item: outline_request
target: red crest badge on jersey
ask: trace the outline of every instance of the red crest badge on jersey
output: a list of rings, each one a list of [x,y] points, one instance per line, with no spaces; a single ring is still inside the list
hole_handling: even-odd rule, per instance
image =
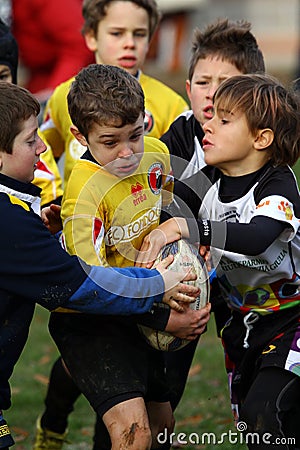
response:
[[[161,191],[162,187],[162,183],[163,167],[161,163],[155,163],[150,166],[150,167],[148,171],[148,183],[151,190],[155,195],[159,195]]]
[[[133,196],[134,197],[133,202],[134,206],[138,206],[139,204],[147,199],[145,192],[143,192],[144,187],[141,183],[137,182],[136,184],[131,186],[131,193]]]
[[[140,194],[143,189],[143,185],[138,182],[136,184],[131,186],[131,194],[135,196],[136,197]]]
[[[149,132],[150,133],[154,126],[154,120],[153,116],[150,111],[146,110],[145,109],[144,126],[144,133],[146,136]]]
[[[104,228],[102,220],[99,218],[95,217],[93,220],[92,233],[93,244],[96,252],[98,254],[100,250],[104,236]]]

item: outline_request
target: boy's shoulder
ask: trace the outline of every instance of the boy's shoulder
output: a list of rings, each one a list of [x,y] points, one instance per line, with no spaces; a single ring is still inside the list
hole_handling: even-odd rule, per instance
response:
[[[83,157],[79,158],[81,159],[76,160],[71,172],[67,183],[66,184],[64,192],[64,197],[68,196],[71,190],[73,196],[74,195],[79,195],[81,190],[93,177],[98,175],[100,171],[102,172],[101,166],[95,162]],[[78,193],[74,194],[74,191]]]
[[[159,172],[166,173],[170,173],[170,155],[169,151],[167,147],[163,142],[158,139],[153,137],[145,136],[144,141],[144,153],[141,164],[142,171],[149,174],[156,174]]]
[[[145,73],[141,72],[139,79],[139,81],[144,91],[146,99],[147,97],[147,92],[149,92],[152,98],[155,94],[159,94],[164,96],[171,97],[179,99],[186,105],[186,109],[188,109],[187,103],[181,95],[169,86],[161,81],[151,76],[145,74]]]
[[[165,143],[164,143],[159,139],[154,137],[146,136],[144,138],[144,152],[147,153],[161,153],[169,156],[169,152],[168,148]]]
[[[49,102],[51,103],[52,101],[56,102],[59,100],[57,99],[62,99],[65,103],[67,100],[67,96],[68,94],[72,83],[75,79],[75,77],[72,77],[67,80],[59,84],[54,90],[51,96],[50,97]]]

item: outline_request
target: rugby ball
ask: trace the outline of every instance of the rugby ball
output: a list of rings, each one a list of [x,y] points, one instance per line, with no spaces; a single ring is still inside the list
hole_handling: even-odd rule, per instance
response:
[[[197,280],[188,282],[185,283],[192,284],[200,288],[200,293],[193,303],[189,304],[191,309],[198,310],[205,306],[209,300],[210,286],[209,277],[205,262],[199,253],[197,248],[184,239],[180,239],[163,247],[160,252],[153,266],[154,267],[163,259],[164,259],[170,254],[174,254],[174,261],[169,265],[168,270],[179,271],[187,271],[191,270],[197,274]],[[143,325],[138,325],[140,331],[146,341],[153,347],[158,350],[167,351],[173,351],[178,350],[187,345],[190,341],[176,337],[164,331],[159,331]]]

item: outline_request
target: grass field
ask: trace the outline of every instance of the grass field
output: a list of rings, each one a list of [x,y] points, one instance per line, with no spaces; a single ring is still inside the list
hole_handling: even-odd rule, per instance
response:
[[[200,340],[190,373],[184,396],[176,412],[176,427],[175,431],[177,440],[183,444],[179,447],[185,450],[198,449],[208,449],[243,450],[247,447],[239,443],[234,443],[234,437],[228,438],[227,432],[235,433],[232,421],[228,396],[227,382],[223,362],[223,356],[220,341],[216,338],[213,317],[209,324],[209,330]],[[36,418],[43,411],[43,401],[45,394],[51,366],[57,355],[57,351],[47,331],[48,313],[38,306],[35,315],[26,347],[16,367],[11,381],[13,393],[13,401],[12,408],[4,414],[16,441],[15,450],[28,450],[32,449],[32,443]],[[76,403],[75,411],[70,415],[68,437],[70,444],[63,446],[67,450],[91,450],[94,419],[94,414],[86,400],[82,396]],[[222,439],[222,433],[226,433],[222,443],[216,442]],[[205,433],[212,433],[209,439]]]

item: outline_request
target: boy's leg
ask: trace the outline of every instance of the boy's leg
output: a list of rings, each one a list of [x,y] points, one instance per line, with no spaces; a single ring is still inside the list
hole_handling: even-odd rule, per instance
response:
[[[73,410],[75,402],[80,395],[80,391],[75,384],[65,368],[61,357],[59,357],[54,364],[51,371],[47,393],[45,400],[45,410],[42,416],[37,419],[35,438],[33,446],[33,450],[50,449],[54,448],[58,450],[62,448],[66,438],[67,431],[68,417],[69,413]]]
[[[299,425],[300,411],[300,377],[286,370],[276,367],[266,367],[260,370],[250,388],[241,408],[239,422],[244,421],[247,427],[245,434],[245,439],[248,438],[248,449],[255,450],[269,449],[272,443],[277,439],[276,444],[276,449],[280,450],[295,449],[300,449],[300,429]],[[255,440],[251,442],[251,433],[259,435],[259,443]],[[264,443],[262,439],[266,439],[271,442]],[[292,440],[297,441],[294,445]]]
[[[110,435],[112,445],[111,450],[118,450],[121,448],[129,448],[132,450],[150,450],[152,440],[148,416],[144,400],[142,397],[136,397],[118,404],[109,409],[103,416],[103,421],[105,424]]]
[[[73,411],[75,402],[81,393],[66,370],[61,357],[59,357],[54,364],[51,371],[48,388],[45,400],[46,408],[41,418],[41,427],[59,433],[64,433],[66,430],[68,422],[68,415]]]
[[[152,448],[158,448],[161,450],[170,450],[169,435],[174,429],[175,422],[171,406],[169,402],[160,403],[156,402],[147,402],[146,405],[150,426],[152,438]],[[111,442],[109,434],[103,420],[99,417],[97,417],[97,421],[95,427],[93,450],[111,450]],[[156,439],[161,432],[161,438],[159,443]]]
[[[174,431],[175,421],[173,414],[172,408],[170,402],[159,402],[149,401],[146,405],[149,419],[152,438],[152,448],[155,449],[162,449],[162,450],[170,448],[170,442],[169,435]]]
[[[93,440],[93,450],[110,450],[111,448],[111,443],[110,436],[104,423],[101,417],[97,416],[97,419],[95,424]]]
[[[182,397],[186,384],[188,378],[188,374],[190,369],[197,345],[199,341],[199,337],[191,342],[186,346],[181,349],[174,352],[165,352],[166,376],[168,384],[170,395],[170,400],[173,411],[175,410],[179,403]]]
[[[137,399],[143,404],[143,415],[137,410],[132,415],[129,411],[125,414],[116,414],[123,420],[116,426],[124,429],[129,427],[126,432],[130,434],[130,430],[135,424],[143,430],[143,435],[139,430],[135,432],[140,442],[144,441],[144,447],[148,448],[148,441],[151,436],[150,427],[146,428],[143,418],[146,410],[143,398],[146,392],[149,367],[148,355],[146,349],[148,347],[141,337],[137,329],[122,319],[94,317],[83,315],[52,313],[49,326],[49,330],[61,353],[74,381],[88,400],[98,416],[103,418],[106,413],[106,426],[111,425],[109,421],[111,411],[118,406]],[[115,439],[111,446],[116,445],[116,434],[119,440],[118,432],[113,429],[108,431]],[[98,435],[99,449],[105,444]],[[103,436],[106,442],[107,434]],[[138,417],[134,416],[138,413]]]

